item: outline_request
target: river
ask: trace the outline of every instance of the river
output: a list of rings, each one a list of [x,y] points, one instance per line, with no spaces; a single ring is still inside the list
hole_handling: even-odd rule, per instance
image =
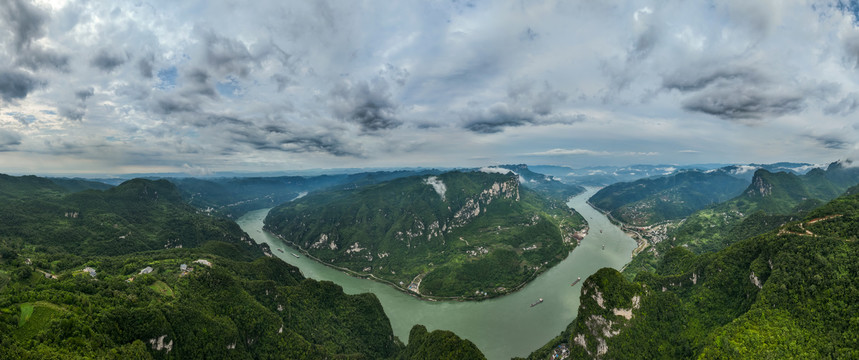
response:
[[[377,296],[390,320],[395,335],[406,343],[412,325],[423,324],[431,331],[437,329],[449,330],[473,342],[490,359],[509,359],[516,356],[526,356],[559,334],[576,316],[582,282],[602,267],[620,269],[628,262],[636,243],[603,215],[585,202],[599,189],[589,187],[586,192],[571,199],[567,204],[584,216],[591,229],[579,246],[563,261],[537,278],[519,291],[499,298],[477,302],[433,302],[416,299],[382,283],[353,277],[305,257],[296,258],[289,253],[298,251],[262,230],[264,218],[270,209],[263,209],[249,212],[236,221],[257,243],[267,243],[275,256],[299,268],[305,277],[337,283],[348,294],[371,292]],[[539,297],[545,301],[538,306],[530,307]],[[583,281],[575,286],[569,286],[579,276]]]

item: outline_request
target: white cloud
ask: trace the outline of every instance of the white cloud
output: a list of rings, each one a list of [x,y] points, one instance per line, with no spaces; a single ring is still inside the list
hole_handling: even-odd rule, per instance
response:
[[[659,2],[655,3],[519,1],[476,2],[467,7],[458,2],[388,2],[256,1],[253,6],[237,7],[225,1],[115,3],[74,0],[49,2],[16,0],[0,4],[0,79],[0,123],[5,130],[3,171],[31,170],[33,162],[61,170],[116,172],[123,169],[183,171],[186,163],[209,171],[321,167],[388,166],[465,166],[522,161],[575,161],[576,166],[647,161],[678,164],[694,153],[696,162],[756,163],[789,160],[820,163],[847,156],[859,131],[853,121],[859,104],[859,28],[851,12],[823,4],[783,1]]]

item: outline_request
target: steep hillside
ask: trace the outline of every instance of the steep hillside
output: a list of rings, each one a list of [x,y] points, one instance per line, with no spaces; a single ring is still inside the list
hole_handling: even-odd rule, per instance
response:
[[[632,359],[649,358],[757,359],[766,358],[859,358],[859,301],[859,278],[852,275],[859,271],[859,244],[855,241],[859,226],[859,194],[841,197],[808,213],[801,221],[789,223],[765,234],[738,242],[718,252],[696,255],[681,247],[671,249],[659,263],[654,272],[642,272],[631,282],[612,269],[603,269],[584,281],[578,315],[567,341],[572,358]]]
[[[0,203],[0,353],[2,358],[67,359],[93,358],[114,359],[288,358],[293,359],[396,359],[408,354],[430,354],[444,358],[476,358],[483,357],[471,343],[445,331],[428,333],[421,327],[416,327],[416,345],[406,349],[393,335],[392,328],[377,298],[371,294],[347,295],[336,284],[305,279],[296,268],[270,256],[266,247],[250,243],[234,223],[198,214],[194,208],[184,204],[177,189],[167,181],[131,180],[107,191],[68,193],[52,182],[36,177],[0,177],[16,186],[0,186],[0,193],[16,193],[14,200]],[[72,233],[66,238],[56,238],[61,233]]]
[[[0,235],[9,242],[41,246],[47,252],[66,252],[81,255],[117,255],[140,251],[167,248],[197,246],[210,239],[225,239],[252,247],[252,243],[235,223],[228,220],[210,217],[185,204],[175,186],[165,180],[153,181],[140,179],[130,180],[118,186],[102,191],[92,190],[70,193],[47,179],[20,177],[16,188],[31,188],[28,193],[5,203],[0,210]],[[19,192],[5,187],[0,193]]]
[[[351,190],[318,192],[272,209],[265,221],[267,229],[304,250],[322,262],[388,282],[396,286],[427,296],[484,298],[509,292],[563,259],[576,244],[576,232],[583,228],[584,220],[561,202],[548,199],[520,186],[517,175],[476,172],[449,172],[435,176],[421,176],[404,178]]]
[[[659,177],[643,179],[628,183],[617,183],[603,188],[588,200],[592,205],[611,214],[615,219],[634,226],[645,226],[664,221],[682,218],[709,205],[727,200],[737,195],[748,186],[748,182],[722,172],[705,172],[693,170]]]
[[[852,177],[852,186],[859,182],[859,173],[846,172],[835,167],[830,170],[815,169],[802,176],[784,172],[774,173],[764,170],[756,171],[751,183],[745,191],[734,199],[698,212],[689,217],[672,235],[674,246],[685,244],[704,250],[714,250],[752,234],[743,232],[751,228],[760,228],[759,233],[772,229],[791,219],[793,214],[802,214],[843,193],[848,187],[842,185],[850,182],[847,178]],[[841,179],[840,183],[832,182],[829,177],[835,177]]]
[[[790,221],[798,220],[811,210],[844,192],[848,187],[842,184],[856,184],[859,180],[859,169],[845,166],[840,161],[830,165],[826,170],[815,168],[802,175],[785,172],[773,173],[763,169],[756,171],[749,186],[738,196],[730,200],[698,211],[684,219],[656,226],[626,228],[651,245],[643,252],[639,253],[624,270],[629,278],[641,270],[652,270],[661,256],[674,247],[685,246],[694,252],[715,251],[742,239],[772,230]]]

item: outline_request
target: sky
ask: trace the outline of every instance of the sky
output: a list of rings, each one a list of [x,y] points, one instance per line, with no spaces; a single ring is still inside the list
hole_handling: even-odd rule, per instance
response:
[[[0,173],[107,174],[170,172],[204,175],[222,171],[272,171],[322,168],[483,166],[507,163],[550,164],[580,167],[592,165],[797,162],[826,163],[859,155],[859,27],[856,1],[573,1],[352,1],[150,1],[0,0]]]

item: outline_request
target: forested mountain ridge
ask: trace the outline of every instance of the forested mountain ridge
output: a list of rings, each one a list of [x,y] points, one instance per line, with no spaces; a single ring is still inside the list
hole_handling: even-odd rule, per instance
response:
[[[275,206],[313,191],[324,189],[337,189],[350,188],[382,182],[402,177],[425,174],[438,174],[437,170],[427,169],[423,170],[408,170],[365,172],[350,174],[307,176],[245,177],[215,178],[204,179],[192,178],[168,178],[180,189],[184,198],[189,204],[212,213],[236,218],[248,211]]]
[[[689,244],[693,249],[716,250],[747,236],[756,234],[748,232],[749,229],[758,229],[758,233],[772,229],[789,220],[797,214],[802,215],[806,212],[844,193],[848,187],[859,183],[859,169],[845,168],[833,162],[826,170],[814,169],[803,175],[782,172],[774,173],[764,170],[756,171],[751,183],[743,193],[731,200],[700,211],[688,217],[671,235],[674,245]]]
[[[131,180],[109,190],[70,193],[41,177],[0,177],[0,181],[9,180],[18,185],[0,187],[0,196],[12,196],[11,200],[0,203],[0,353],[2,358],[69,359],[89,358],[126,359],[279,358],[304,359],[395,359],[408,350],[392,334],[391,326],[377,298],[371,294],[345,295],[338,285],[303,278],[298,269],[278,259],[264,256],[268,247],[252,244],[234,222],[205,216],[184,203],[177,189],[168,181]],[[438,330],[427,334],[424,329],[420,338],[425,347],[447,349],[445,354],[475,354],[474,344]],[[51,235],[70,231],[74,236],[57,239]],[[422,353],[412,346],[411,353]]]
[[[670,249],[652,272],[642,271],[631,282],[613,269],[602,269],[584,281],[578,314],[566,338],[572,358],[638,359],[643,358],[741,358],[745,359],[776,358],[859,358],[859,302],[852,301],[859,298],[859,244],[856,240],[859,230],[859,189],[853,188],[845,195],[809,212],[799,221],[791,222],[767,233],[740,241],[722,250],[696,255],[682,247]]]
[[[268,230],[308,252],[322,262],[387,281],[403,289],[430,296],[483,298],[505,293],[565,258],[576,244],[577,232],[584,228],[584,220],[560,201],[549,199],[519,185],[518,176],[511,174],[454,171],[434,176],[413,176],[351,190],[317,192],[272,209],[265,221]]]
[[[669,175],[642,179],[627,183],[617,183],[605,187],[592,196],[589,201],[595,207],[609,213],[616,219],[630,225],[644,226],[668,220],[680,219],[709,205],[727,200],[737,195],[748,186],[748,182],[721,171],[707,172],[691,170]]]
[[[229,220],[207,216],[183,202],[177,187],[165,180],[154,181],[141,179],[128,180],[119,186],[102,191],[93,190],[71,193],[47,179],[34,177],[19,177],[17,187],[0,187],[0,196],[18,196],[4,203],[0,213],[3,218],[0,233],[9,242],[20,242],[44,247],[45,252],[64,252],[80,255],[115,255],[164,248],[196,246],[210,239],[225,239],[251,247],[256,247],[236,224]],[[30,195],[16,195],[21,187],[30,187]]]
[[[713,251],[721,249],[734,242],[775,229],[785,223],[800,219],[810,210],[843,193],[851,185],[859,183],[859,168],[850,166],[849,160],[831,163],[826,169],[814,168],[802,175],[791,172],[771,172],[763,168],[756,170],[747,188],[734,198],[697,211],[685,218],[647,226],[632,226],[624,223],[623,227],[649,246],[642,252],[638,253],[624,270],[629,279],[638,271],[652,269],[661,257],[672,247],[686,246],[694,252]],[[720,171],[737,171],[723,167]]]

